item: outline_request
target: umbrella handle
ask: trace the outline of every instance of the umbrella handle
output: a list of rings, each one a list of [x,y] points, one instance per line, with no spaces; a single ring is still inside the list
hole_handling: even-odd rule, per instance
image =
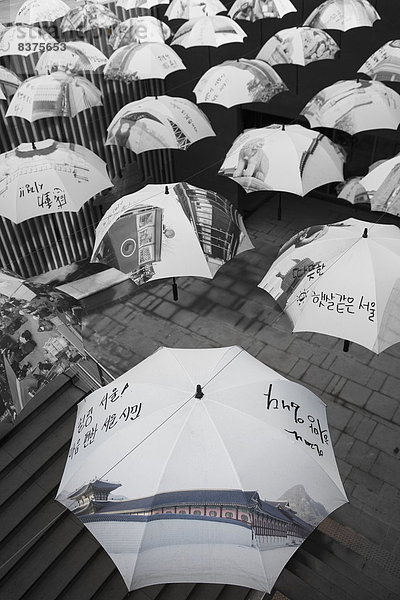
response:
[[[175,277],[173,277],[172,289],[173,293],[173,300],[176,301],[178,300],[178,288]]]
[[[350,344],[350,341],[348,340],[344,340],[343,348],[343,352],[348,352]]]

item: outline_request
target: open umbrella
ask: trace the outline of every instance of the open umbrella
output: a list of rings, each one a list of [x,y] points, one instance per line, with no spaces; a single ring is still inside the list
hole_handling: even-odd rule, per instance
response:
[[[400,96],[393,90],[378,81],[350,80],[338,82],[321,90],[306,105],[300,113],[310,122],[311,127],[325,127],[339,129],[352,135],[362,131],[377,129],[397,129],[400,122]]]
[[[85,2],[85,3],[72,9],[66,14],[61,23],[61,32],[72,31],[80,31],[84,32],[96,29],[110,28],[120,22],[117,16],[109,9],[103,5],[93,2]]]
[[[43,51],[47,48],[60,45],[57,41],[43,29],[28,25],[14,25],[0,29],[0,56],[15,55],[27,56],[35,52]]]
[[[0,156],[0,214],[16,223],[35,217],[53,213],[79,211],[85,202],[99,192],[113,186],[107,174],[105,162],[87,148],[79,145],[50,140],[20,144],[17,148]]]
[[[304,66],[315,61],[327,59],[334,59],[335,55],[339,48],[331,36],[322,30],[309,27],[295,27],[287,29],[280,30],[265,43],[257,55],[258,59],[266,61],[271,65],[282,64],[293,64]]]
[[[62,0],[26,0],[19,9],[15,18],[15,23],[33,24],[35,23],[50,22],[54,21],[68,13],[70,9],[68,5]]]
[[[43,53],[40,57],[36,65],[35,70],[38,75],[44,75],[56,70],[64,70],[70,73],[76,73],[84,71],[94,71],[107,63],[107,57],[97,48],[91,44],[83,41],[72,41],[63,43],[65,47],[63,51],[55,50],[50,50]]]
[[[378,81],[400,81],[400,40],[393,40],[386,43],[369,57],[357,71],[361,72]]]
[[[332,29],[344,31],[359,27],[372,27],[375,21],[381,19],[375,8],[366,0],[327,0],[314,9],[304,22],[304,26],[314,27],[322,29]]]
[[[30,288],[25,285],[25,281],[12,272],[2,269],[0,271],[0,296],[4,296],[8,298],[13,298],[18,300],[22,300],[29,301],[36,297],[36,294]]]
[[[220,0],[172,0],[167,9],[165,15],[169,20],[178,19],[183,19],[188,20],[204,16],[212,16],[227,10]]]
[[[194,92],[198,103],[202,102],[220,104],[229,108],[235,105],[250,102],[268,102],[274,95],[289,90],[275,70],[262,60],[250,60],[241,58],[236,60],[228,60],[206,71],[194,88]]]
[[[163,22],[152,16],[143,16],[139,17],[133,17],[126,20],[119,24],[114,30],[109,39],[109,43],[114,50],[120,47],[133,43],[155,42],[164,43],[172,34],[170,28]]]
[[[386,212],[400,217],[400,154],[390,159],[382,161],[365,176],[360,180],[360,184],[365,190],[370,200],[371,210]]]
[[[162,348],[108,385],[86,397],[78,406],[75,428],[65,468],[56,499],[80,519],[114,561],[129,590],[159,583],[196,582],[233,584],[269,592],[285,564],[315,527],[331,512],[347,501],[335,460],[323,402],[309,390],[284,378],[238,346],[225,348],[187,349]]]
[[[61,71],[56,71],[48,75],[36,76],[24,81],[15,94],[7,110],[6,117],[13,116],[23,118],[31,122],[43,118],[56,116],[69,117],[74,117],[83,110],[96,106],[101,106],[101,92],[87,79]]]
[[[328,137],[298,125],[289,125],[285,126],[274,124],[267,127],[247,130],[236,139],[228,152],[220,169],[219,174],[228,176],[238,183],[248,192],[260,190],[276,190],[294,193],[303,196],[313,189],[329,182],[343,180],[343,167],[345,156],[340,146],[336,145]]]
[[[400,341],[400,321],[399,317],[400,297],[400,231],[397,226],[376,224],[352,219],[337,223],[310,227],[298,233],[281,248],[279,255],[259,285],[273,297],[285,311],[293,323],[293,331],[309,331],[322,333],[355,342],[377,353]]]
[[[131,149],[135,154],[150,150],[169,148],[185,149],[193,143],[203,138],[215,135],[209,121],[206,116],[195,104],[184,98],[164,96],[149,97],[127,104],[117,113],[108,127],[108,132],[106,144],[122,146]]]
[[[350,178],[337,186],[338,196],[336,197],[347,201],[354,205],[359,204],[369,204],[370,199],[364,187],[360,183],[362,176],[358,176]]]
[[[168,4],[170,0],[117,0],[116,6],[120,7],[126,10],[134,10],[142,8],[145,9],[151,9],[152,7],[164,4]]]
[[[245,20],[253,22],[257,20],[268,18],[281,18],[285,15],[291,12],[297,12],[295,6],[288,0],[235,0],[228,13],[228,16],[235,20]]]
[[[179,183],[171,186],[157,185],[150,185],[135,193],[122,198],[112,205],[103,217],[96,230],[96,237],[91,261],[107,264],[131,275],[132,280],[139,285],[153,279],[183,276],[197,276],[211,278],[222,265],[237,254],[253,247],[244,228],[241,216],[228,201],[214,192],[195,187],[185,183]]]
[[[169,74],[186,68],[182,61],[175,51],[164,43],[154,42],[145,42],[141,43],[132,43],[117,49],[110,57],[104,71],[104,76],[109,79],[119,79],[125,81],[134,81],[153,78],[164,79]]]
[[[16,74],[10,70],[4,67],[0,66],[0,100],[3,100],[14,95],[16,91],[22,82]]]
[[[170,45],[180,45],[186,48],[196,46],[209,46],[218,47],[228,43],[243,42],[246,35],[242,28],[233,20],[225,16],[216,15],[214,16],[207,16],[191,19],[182,25],[175,34]]]

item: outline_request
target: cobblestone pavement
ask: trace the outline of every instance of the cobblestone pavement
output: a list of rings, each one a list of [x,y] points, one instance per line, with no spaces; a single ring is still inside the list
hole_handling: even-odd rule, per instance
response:
[[[116,377],[162,346],[193,348],[240,345],[257,358],[290,379],[308,387],[327,403],[328,420],[339,467],[350,502],[335,512],[334,519],[368,539],[379,552],[400,555],[400,404],[400,343],[379,355],[352,343],[349,352],[344,354],[342,340],[318,334],[292,334],[288,321],[271,297],[256,286],[273,261],[281,244],[301,228],[314,224],[332,222],[352,216],[368,219],[368,213],[355,213],[353,208],[316,200],[284,197],[282,221],[277,221],[277,199],[269,200],[246,220],[246,226],[255,247],[224,266],[212,280],[189,278],[179,278],[179,301],[173,302],[170,282],[164,280],[143,287],[129,297],[86,314],[84,330],[88,350]]]

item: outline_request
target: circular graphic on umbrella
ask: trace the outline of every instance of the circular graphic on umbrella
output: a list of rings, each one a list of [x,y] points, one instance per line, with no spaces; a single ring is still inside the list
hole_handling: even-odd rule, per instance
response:
[[[14,25],[0,29],[0,56],[14,55],[27,56],[35,52],[45,50],[47,43],[53,47],[59,43],[44,30],[37,27],[26,25]]]
[[[268,18],[281,18],[285,15],[291,12],[297,12],[297,10],[290,0],[235,0],[228,13],[228,16],[235,20],[245,20],[253,22],[257,20]]]
[[[347,31],[354,28],[363,27],[372,27],[375,21],[381,19],[375,8],[366,0],[327,0],[314,9],[304,22],[304,26],[314,27],[322,29],[333,29],[343,31]]]
[[[316,29],[309,27],[294,27],[279,31],[265,43],[259,52],[256,58],[267,62],[271,65],[284,64],[293,64],[304,66],[315,61],[327,59],[334,59],[339,48],[331,36],[322,30]]]
[[[327,421],[325,404],[305,387],[287,380],[238,346],[223,348],[193,349],[162,348],[108,385],[86,397],[78,406],[74,433],[56,500],[69,509],[81,520],[115,562],[129,591],[158,583],[183,582],[214,582],[232,584],[269,592],[286,563],[307,537],[330,512],[347,502],[335,459]]]
[[[197,46],[209,46],[218,47],[225,44],[232,43],[241,43],[247,35],[238,24],[230,18],[225,16],[215,15],[217,16],[205,16],[189,20],[180,27],[175,34],[170,45],[180,45],[186,48]]]
[[[15,23],[34,24],[34,23],[51,22],[56,20],[62,17],[68,13],[70,9],[68,5],[62,0],[26,0],[19,9],[15,18]]]
[[[204,16],[212,16],[227,10],[220,0],[172,0],[165,13],[165,15],[169,20],[178,19],[183,19],[188,20]]]
[[[80,6],[73,8],[66,14],[61,23],[61,32],[72,31],[80,31],[85,32],[94,29],[108,29],[120,22],[117,16],[109,9],[103,5],[98,3],[85,1],[85,3]]]
[[[50,50],[43,53],[40,57],[36,65],[35,70],[38,75],[44,75],[49,74],[54,71],[61,70],[67,71],[70,73],[76,73],[84,71],[94,71],[107,63],[107,57],[97,48],[89,43],[81,41],[64,42],[66,48],[62,51],[56,50]]]
[[[393,40],[386,43],[369,57],[357,71],[367,75],[375,80],[382,81],[400,81],[400,40]]]
[[[182,61],[176,52],[164,43],[154,42],[145,42],[140,44],[135,43],[130,44],[117,49],[110,57],[104,71],[104,77],[111,79],[118,79],[129,82],[146,79],[164,79],[169,74],[186,68]]]
[[[167,39],[171,37],[172,33],[168,25],[152,16],[143,16],[139,17],[133,17],[124,21],[117,26],[110,37],[109,43],[114,50],[120,47],[133,43],[155,42],[164,43]]]
[[[211,103],[220,104],[229,108],[235,105],[251,102],[267,102],[277,94],[289,90],[273,68],[263,61],[259,60],[238,59],[226,61],[206,71],[194,88],[194,92],[198,103]]]
[[[390,88],[377,81],[350,80],[348,81],[339,81],[317,93],[307,104],[300,113],[310,122],[311,127],[325,127],[339,129],[352,135],[362,131],[377,129],[397,129],[400,122],[400,96]]]

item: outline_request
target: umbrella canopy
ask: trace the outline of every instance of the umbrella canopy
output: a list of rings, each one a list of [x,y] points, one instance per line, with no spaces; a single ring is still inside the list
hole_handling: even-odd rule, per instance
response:
[[[0,296],[5,296],[8,298],[14,298],[18,300],[23,300],[30,301],[37,296],[30,288],[25,285],[25,281],[13,273],[2,269],[0,271]]]
[[[78,212],[85,202],[99,192],[113,186],[106,172],[106,163],[95,154],[82,146],[49,139],[33,143],[23,143],[13,150],[0,155],[0,214],[16,223],[35,217],[51,213]]]
[[[273,68],[263,61],[259,60],[237,59],[239,60],[228,60],[206,71],[193,90],[196,96],[197,102],[202,102],[220,104],[229,108],[235,105],[250,102],[267,102],[275,95],[288,89],[280,77]]]
[[[400,122],[400,96],[390,88],[377,81],[350,80],[348,81],[339,81],[332,85],[325,88],[316,94],[307,104],[300,113],[310,122],[311,127],[325,127],[339,129],[352,135],[362,131],[378,129],[397,129]]]
[[[164,79],[169,74],[186,68],[182,61],[175,51],[164,43],[154,42],[146,42],[142,43],[133,43],[118,49],[111,55],[104,70],[104,77],[111,79],[120,79],[126,81],[134,81],[146,79]]]
[[[170,0],[117,0],[116,6],[123,8],[126,10],[135,10],[140,8],[147,9],[151,9],[152,7],[164,4],[168,4]]]
[[[165,15],[169,20],[178,19],[183,19],[188,20],[204,16],[212,16],[227,10],[220,0],[172,0],[165,13]]]
[[[250,0],[246,2],[242,0],[235,0],[228,13],[229,17],[235,20],[245,20],[253,22],[265,18],[281,18],[285,15],[291,12],[297,12],[295,6],[288,0]]]
[[[360,180],[360,184],[366,191],[369,197],[372,210],[386,212],[400,217],[400,154],[390,159],[383,161]]]
[[[233,584],[270,592],[280,572],[302,542],[327,515],[347,501],[335,460],[327,422],[325,404],[309,390],[284,378],[238,346],[224,348],[190,349],[162,348],[108,385],[92,393],[78,404],[76,422],[67,461],[56,499],[75,513],[113,559],[129,590],[158,583],[195,582]]]
[[[378,81],[400,81],[400,40],[392,40],[385,44],[371,55],[357,71],[361,72]]]
[[[15,55],[27,56],[35,52],[46,50],[46,45],[57,46],[59,43],[50,35],[45,31],[37,27],[26,25],[14,25],[0,29],[0,56]]]
[[[327,59],[335,59],[335,54],[340,49],[331,36],[322,30],[309,27],[295,27],[279,31],[267,41],[258,53],[257,58],[265,61],[272,65],[289,63],[304,66],[315,61]]]
[[[400,341],[400,322],[399,318],[400,294],[400,231],[397,226],[377,224],[351,219],[338,223],[310,227],[300,232],[282,247],[279,255],[259,285],[263,289],[273,296],[293,322],[293,331],[309,331],[322,333],[355,342],[377,353]]]
[[[338,184],[338,198],[345,200],[353,204],[357,204],[368,203],[369,205],[370,200],[368,195],[364,187],[360,183],[362,176],[357,176],[351,178],[347,180],[342,184]]]
[[[70,8],[63,0],[26,0],[19,9],[15,18],[15,23],[20,23],[31,24],[45,22],[52,22],[62,17],[69,12]]]
[[[164,96],[148,97],[125,105],[115,116],[109,126],[106,144],[122,146],[131,149],[135,154],[150,150],[169,148],[185,149],[193,143],[203,138],[215,135],[210,123],[205,114],[193,103],[183,98]]]
[[[248,192],[260,190],[277,190],[289,192],[303,196],[313,189],[332,181],[343,181],[343,167],[345,156],[340,146],[336,145],[327,137],[298,125],[291,125],[285,126],[274,124],[267,127],[247,130],[235,140],[219,170],[219,174],[228,176],[238,183]]]
[[[152,16],[142,16],[127,19],[118,25],[113,32],[109,39],[109,43],[114,50],[120,47],[133,43],[155,42],[164,43],[167,39],[171,37],[172,33],[167,24]]]
[[[57,70],[62,70],[74,73],[85,71],[94,71],[107,63],[107,57],[97,48],[89,43],[81,41],[64,42],[65,48],[63,51],[55,50],[46,51],[40,57],[36,65],[35,70],[38,75],[45,75]]]
[[[4,67],[0,66],[0,100],[3,100],[14,95],[16,91],[22,82],[17,75],[10,70]]]
[[[89,31],[93,29],[101,29],[113,27],[115,25],[120,22],[117,16],[108,8],[101,4],[86,1],[84,4],[72,9],[66,14],[61,23],[61,32],[70,31]]]
[[[191,19],[182,25],[175,34],[171,43],[173,45],[180,45],[186,48],[196,46],[212,46],[217,47],[229,43],[242,42],[247,35],[240,26],[234,21],[228,17],[216,15],[216,16],[207,16]]]
[[[226,199],[211,191],[197,188],[186,183],[179,183],[166,187],[162,185],[150,185],[135,193],[120,199],[106,212],[96,230],[96,238],[91,261],[105,263],[131,275],[132,280],[139,285],[153,279],[183,276],[197,276],[211,278],[222,265],[239,253],[253,248],[245,230],[241,216]]]
[[[304,22],[304,26],[314,27],[322,29],[332,29],[344,31],[360,27],[371,27],[375,21],[381,19],[375,8],[366,0],[327,0],[314,9]]]
[[[12,100],[6,113],[6,117],[15,116],[23,118],[31,122],[43,118],[56,116],[69,117],[74,117],[81,111],[96,106],[101,106],[101,92],[88,80],[82,77],[70,75],[62,71],[56,71],[48,75],[37,76],[27,79],[18,89]]]

